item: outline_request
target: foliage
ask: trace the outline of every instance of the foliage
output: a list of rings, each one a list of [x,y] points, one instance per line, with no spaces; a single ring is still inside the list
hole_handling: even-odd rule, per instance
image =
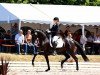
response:
[[[94,6],[100,6],[100,0],[0,0],[1,3],[27,3],[38,4],[36,3],[43,4],[54,4],[67,5],[81,5]]]

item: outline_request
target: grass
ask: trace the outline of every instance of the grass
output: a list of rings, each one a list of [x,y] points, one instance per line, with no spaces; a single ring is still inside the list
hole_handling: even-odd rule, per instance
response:
[[[31,61],[34,55],[20,55],[7,53],[0,53],[0,57],[4,57],[6,59],[10,59],[10,61]],[[58,55],[54,56],[50,55],[49,58],[50,61],[53,62],[60,62],[63,58],[64,60],[64,56],[62,55]],[[92,62],[100,62],[100,55],[87,55],[91,63]],[[45,59],[43,55],[39,55],[37,56],[35,61],[38,62],[45,62]],[[84,61],[80,55],[77,55],[78,58],[80,62],[83,62]]]

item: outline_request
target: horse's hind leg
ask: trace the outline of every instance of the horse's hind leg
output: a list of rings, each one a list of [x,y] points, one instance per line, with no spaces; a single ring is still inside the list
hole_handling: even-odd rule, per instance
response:
[[[48,56],[46,53],[45,56],[44,54],[48,67],[48,69],[44,71],[46,71],[46,72],[50,70],[50,68]]]
[[[32,64],[34,67],[34,61],[37,55],[38,54],[34,54],[34,56],[32,60]]]
[[[75,61],[76,63],[76,70],[79,70],[78,63],[78,58],[74,55],[76,54],[72,51],[70,51],[70,54]]]
[[[61,68],[63,68],[63,65],[65,61],[67,61],[68,58],[70,58],[70,55],[65,52],[63,55],[65,56],[65,59],[61,61]]]

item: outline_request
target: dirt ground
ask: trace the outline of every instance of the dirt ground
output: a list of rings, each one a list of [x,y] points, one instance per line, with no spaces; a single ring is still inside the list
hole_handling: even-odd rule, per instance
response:
[[[83,62],[79,62],[79,69],[77,72],[76,67],[76,66],[74,62],[72,63],[67,63],[67,61],[64,65],[64,67],[65,68],[61,69],[60,64],[60,62],[50,62],[51,68],[51,70],[47,72],[44,71],[48,68],[47,67],[46,62],[35,62],[35,66],[33,67],[31,64],[31,62],[11,62],[9,66],[9,71],[7,75],[100,75],[100,63],[95,63],[85,62],[87,63]]]
[[[10,65],[9,63],[9,67],[8,74],[6,75],[100,75],[100,55],[87,55],[90,61],[88,62],[84,62],[81,56],[79,55],[77,55],[77,56],[79,60],[79,69],[77,72],[75,63],[71,58],[71,62],[70,59],[68,63],[67,60],[64,65],[64,67],[62,70],[60,66],[60,61],[65,58],[63,57],[65,56],[59,55],[55,55],[57,56],[50,55],[49,57],[51,68],[52,69],[48,72],[45,72],[46,68],[47,70],[47,65],[45,61],[45,59],[42,55],[38,55],[36,58],[35,62],[35,66],[33,67],[31,64],[32,57],[35,55],[21,55],[6,53],[0,53],[0,57],[4,57],[7,61],[9,58]]]

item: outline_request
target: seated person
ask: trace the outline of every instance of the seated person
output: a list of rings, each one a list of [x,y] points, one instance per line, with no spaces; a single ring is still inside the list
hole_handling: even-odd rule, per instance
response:
[[[35,42],[34,43],[35,49],[37,50],[40,45],[39,38],[36,38]]]
[[[92,54],[93,52],[93,45],[94,37],[94,33],[92,31],[91,33],[87,38],[87,42],[86,46],[91,48],[89,50],[89,52],[87,49],[88,53],[88,54]]]
[[[22,29],[21,31],[20,29],[18,34],[16,34],[15,39],[15,41],[18,53],[17,51],[17,53],[20,54],[20,46],[23,46],[24,44],[24,37]]]
[[[32,49],[34,55],[35,53],[36,55],[37,49],[36,48],[32,43],[32,39],[31,30],[28,30],[26,35],[25,36],[25,44],[26,42],[25,47],[25,54],[28,52],[26,51],[30,49],[28,48]]]
[[[87,42],[92,43],[94,40],[94,33],[92,31],[91,33],[87,38]]]
[[[12,31],[8,30],[4,37],[6,39],[11,39],[11,32]]]
[[[11,35],[11,31],[9,29],[4,36],[5,43],[7,44],[11,44],[11,38],[12,40]]]
[[[99,54],[100,50],[99,52],[100,46],[100,44],[96,43],[94,43],[94,48],[95,54]],[[94,41],[100,42],[100,34],[96,34],[95,38],[94,36]]]
[[[11,37],[11,32],[12,31],[8,30],[7,31],[4,35],[4,40],[2,44],[12,44]],[[2,49],[2,51],[6,51],[7,48],[3,46]]]

